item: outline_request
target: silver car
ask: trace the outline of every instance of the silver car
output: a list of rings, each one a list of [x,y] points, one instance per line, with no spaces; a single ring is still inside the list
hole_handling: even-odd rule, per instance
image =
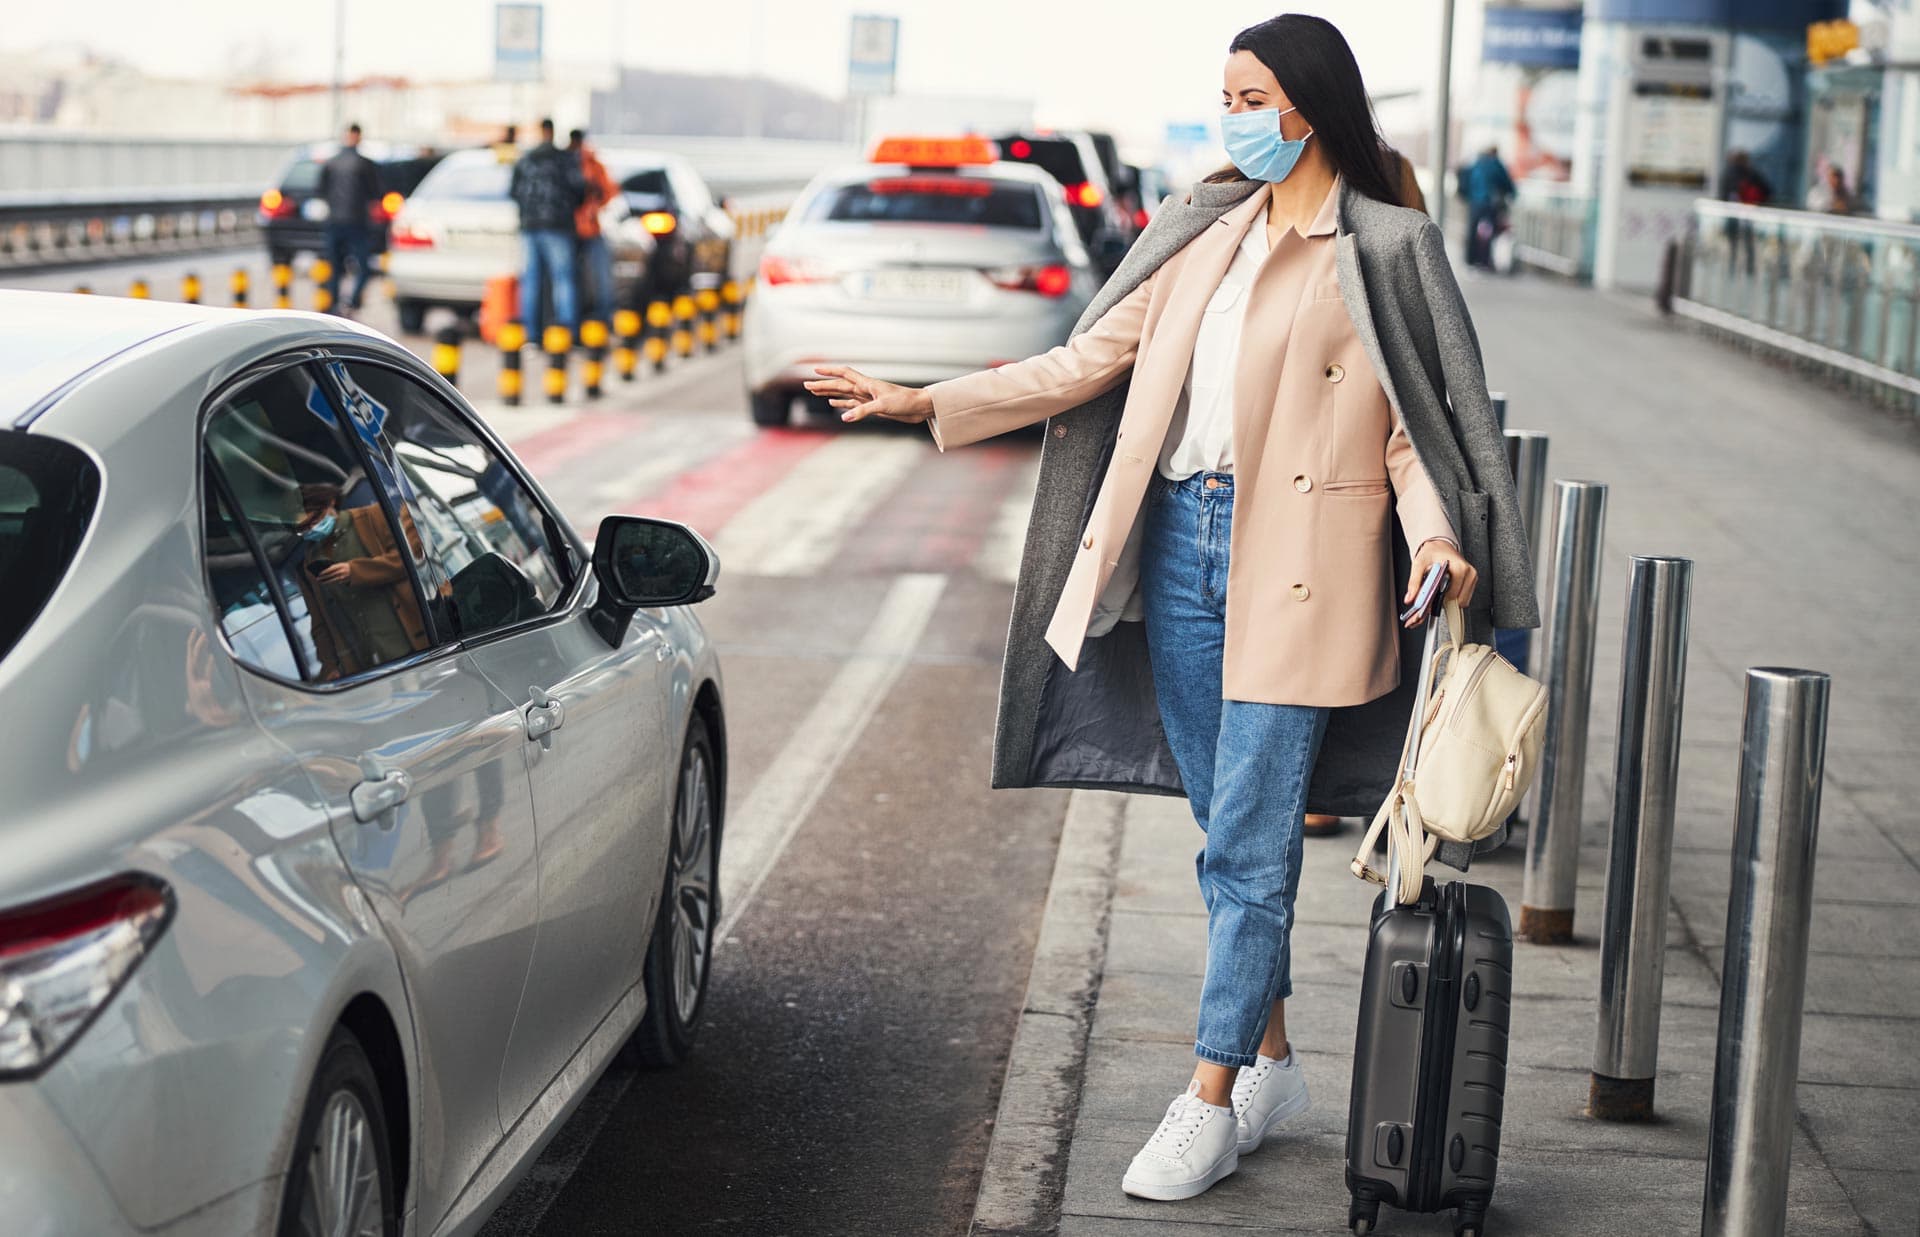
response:
[[[712,593],[718,564],[699,536],[672,522],[608,516],[591,551],[457,393],[386,338],[337,318],[0,291],[0,702],[14,729],[0,751],[0,1227],[11,1237],[141,1234],[457,1234],[474,1232],[622,1046],[648,1064],[682,1059],[701,1020],[714,921],[726,754],[719,665],[689,604]]]
[[[1076,228],[1062,186],[1042,169],[1017,162],[882,163],[837,168],[813,179],[767,245],[743,325],[744,365],[753,418],[759,425],[784,425],[801,385],[821,362],[847,363],[884,380],[917,386],[1036,354],[1063,343],[1100,282]],[[949,158],[936,145],[926,158]]]

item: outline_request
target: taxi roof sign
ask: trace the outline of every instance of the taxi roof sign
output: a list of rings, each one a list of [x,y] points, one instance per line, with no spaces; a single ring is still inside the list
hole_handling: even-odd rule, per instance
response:
[[[898,163],[921,167],[947,167],[990,164],[997,159],[997,150],[993,142],[979,134],[950,137],[892,136],[881,138],[876,144],[870,157],[872,163]]]

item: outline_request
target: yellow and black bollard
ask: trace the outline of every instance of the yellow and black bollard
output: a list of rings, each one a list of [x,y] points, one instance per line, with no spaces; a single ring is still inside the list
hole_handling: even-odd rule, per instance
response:
[[[293,277],[293,269],[289,263],[277,263],[272,266],[271,276],[275,291],[274,307],[278,309],[288,309],[292,308],[291,288]]]
[[[719,341],[719,331],[717,319],[719,296],[713,288],[703,288],[694,295],[699,314],[698,329],[700,342],[707,352],[717,351]]]
[[[201,281],[196,273],[188,272],[182,276],[181,291],[181,300],[187,304],[199,304],[202,288]]]
[[[571,332],[564,325],[554,324],[546,327],[542,341],[547,360],[547,367],[544,377],[545,392],[550,403],[557,404],[564,402],[568,381],[567,373],[568,355],[572,341]]]
[[[389,300],[395,299],[395,289],[393,280],[390,274],[389,265],[390,252],[384,250],[376,257],[376,264],[381,277],[381,289]]]
[[[582,323],[580,330],[580,343],[583,354],[583,387],[585,396],[590,399],[598,399],[602,392],[608,331],[605,323],[595,319],[588,319]]]
[[[247,307],[250,284],[249,271],[243,267],[236,267],[229,278],[233,307],[243,308]]]
[[[649,302],[646,319],[647,332],[643,345],[645,356],[657,373],[665,369],[668,353],[668,334],[673,322],[672,309],[666,301]]]
[[[149,282],[145,278],[136,277],[131,282],[129,287],[128,296],[134,299],[149,299],[151,294]]]
[[[615,368],[623,382],[631,382],[635,377],[638,356],[637,349],[641,327],[641,318],[633,309],[621,309],[615,312],[613,327],[616,343],[614,350]]]
[[[672,339],[674,355],[683,358],[690,357],[694,350],[694,339],[693,324],[696,314],[695,300],[689,295],[682,294],[675,297],[672,303],[674,326]]]
[[[73,292],[79,295],[91,295],[92,291],[91,286],[86,284],[79,284],[74,287]]]
[[[498,380],[498,392],[504,404],[517,407],[521,401],[523,382],[521,351],[526,341],[525,327],[515,320],[501,325],[496,334],[496,341],[501,352]]]
[[[740,285],[736,280],[728,279],[722,285],[720,293],[723,304],[722,323],[725,339],[732,340],[739,338],[741,328],[742,298]]]
[[[444,327],[436,333],[431,357],[434,370],[450,384],[457,387],[461,355],[460,334],[458,327]]]
[[[333,273],[331,265],[326,259],[315,259],[309,270],[309,275],[314,284],[313,306],[316,311],[324,313],[332,311],[333,306],[333,294],[329,286]]]

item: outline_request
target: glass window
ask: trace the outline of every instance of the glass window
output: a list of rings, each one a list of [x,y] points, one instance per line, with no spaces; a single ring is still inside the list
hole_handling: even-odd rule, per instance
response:
[[[218,491],[217,480],[209,474],[203,487],[205,538],[204,554],[212,593],[221,628],[236,657],[246,664],[291,681],[303,678],[302,669],[279,612],[275,597],[244,531]]]
[[[1064,185],[1072,185],[1090,179],[1079,149],[1071,140],[1056,138],[1028,138],[1010,134],[997,140],[1002,159],[1036,164]]]
[[[338,410],[305,366],[290,366],[251,384],[219,410],[207,425],[207,450],[239,517],[260,549],[286,604],[309,676],[324,682],[350,677],[429,649],[431,631],[391,522],[358,454],[348,442]],[[377,431],[356,421],[352,427],[362,435]]]
[[[985,178],[911,174],[876,178],[822,191],[811,203],[807,217],[814,220],[954,224],[1029,229],[1042,228],[1041,199],[1034,185],[1018,182],[996,182]]]
[[[544,615],[559,604],[570,576],[566,567],[566,543],[552,519],[493,451],[438,394],[399,371],[372,364],[354,363],[334,366],[353,399],[369,405],[365,420],[377,424],[398,465],[399,503],[420,533],[419,575],[454,634],[471,636]]]
[[[19,641],[66,574],[91,521],[99,490],[98,473],[83,452],[53,439],[0,430],[0,660]]]
[[[412,196],[424,200],[454,200],[495,201],[508,199],[513,165],[511,160],[503,161],[490,156],[454,156],[441,161],[416,187]]]

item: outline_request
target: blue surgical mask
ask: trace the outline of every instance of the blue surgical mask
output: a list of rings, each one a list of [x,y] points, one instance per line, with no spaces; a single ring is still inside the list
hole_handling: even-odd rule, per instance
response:
[[[303,530],[301,534],[304,539],[310,542],[322,542],[332,535],[336,527],[336,513],[330,512]]]
[[[1222,115],[1220,125],[1223,144],[1234,165],[1248,178],[1276,183],[1284,180],[1294,168],[1312,132],[1298,140],[1283,140],[1280,133],[1279,118],[1298,108],[1289,108],[1282,111],[1260,109]]]

